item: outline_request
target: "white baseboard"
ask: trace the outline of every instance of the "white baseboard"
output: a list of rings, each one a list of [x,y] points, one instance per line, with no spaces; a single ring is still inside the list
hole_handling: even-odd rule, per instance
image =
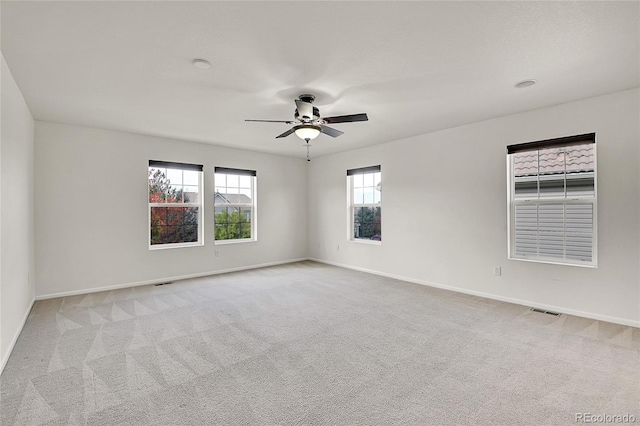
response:
[[[485,298],[495,300],[541,309],[602,321],[628,326],[640,328],[640,321],[636,321],[623,318],[608,316],[551,305],[514,298],[451,286],[427,281],[414,278],[397,275],[369,269],[316,258],[310,258],[308,259],[317,262],[359,271],[427,286]]]
[[[16,343],[26,323],[28,317],[32,309],[36,299],[34,297],[29,305],[29,306],[24,315],[19,328],[17,329],[15,334],[9,346],[6,351],[6,353],[2,354],[2,357],[0,361],[0,373],[1,375],[8,361]]]
[[[120,289],[168,282],[173,281],[195,278],[253,269],[292,263],[309,260],[309,258],[299,258],[297,259],[292,259],[252,265],[238,267],[192,274],[160,278],[149,280],[112,285],[72,291],[48,294],[38,295],[35,300],[43,300],[62,297],[79,295]]]
[[[602,321],[640,328],[640,322],[623,318],[615,317],[588,312],[509,297],[452,286],[374,270],[316,258],[299,258],[239,267],[193,274],[169,277],[144,281],[127,283],[88,289],[50,294],[36,296],[35,300],[43,300],[60,297],[86,294],[103,291],[154,284],[171,281],[187,279],[234,272],[309,260],[317,262],[359,271],[427,286],[490,299],[572,315]],[[2,368],[7,360],[3,360]]]

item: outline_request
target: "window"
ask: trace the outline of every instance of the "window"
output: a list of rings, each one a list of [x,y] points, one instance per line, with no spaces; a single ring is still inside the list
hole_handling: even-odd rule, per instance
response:
[[[150,249],[203,245],[202,230],[202,165],[185,164],[150,160],[148,173],[149,191],[149,224],[150,238],[149,245]]]
[[[381,241],[381,170],[380,165],[363,168],[347,170],[349,217],[349,227],[348,234],[350,240],[359,241],[367,240],[374,241]]]
[[[509,258],[595,267],[597,263],[596,227],[597,223],[595,137],[594,133],[582,135],[508,146],[509,192]]]
[[[256,225],[255,204],[256,171],[216,167],[215,172],[214,212],[215,222],[215,242],[223,241],[227,242],[236,241],[256,241]]]

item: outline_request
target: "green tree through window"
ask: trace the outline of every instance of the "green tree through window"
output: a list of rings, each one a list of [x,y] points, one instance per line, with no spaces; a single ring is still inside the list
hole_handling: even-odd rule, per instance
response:
[[[251,222],[247,219],[245,214],[238,208],[227,208],[220,212],[215,214],[215,239],[218,240],[244,239],[251,238]]]

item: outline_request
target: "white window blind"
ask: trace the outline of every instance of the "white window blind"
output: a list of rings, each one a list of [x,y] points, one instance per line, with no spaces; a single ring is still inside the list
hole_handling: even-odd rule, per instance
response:
[[[565,138],[508,146],[509,190],[509,248],[510,258],[589,266],[597,266],[596,223],[596,178],[595,133]]]

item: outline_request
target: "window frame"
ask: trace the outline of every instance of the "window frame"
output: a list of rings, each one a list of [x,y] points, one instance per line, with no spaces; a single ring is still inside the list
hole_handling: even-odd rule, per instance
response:
[[[204,246],[204,189],[203,166],[195,164],[170,162],[153,160],[148,161],[148,172],[153,168],[160,169],[172,169],[184,171],[189,170],[198,172],[198,203],[152,203],[149,199],[149,181],[147,178],[147,190],[148,216],[147,220],[148,250],[158,250],[178,248]],[[190,207],[198,209],[197,221],[198,229],[197,233],[198,239],[194,242],[151,244],[151,229],[152,207]]]
[[[257,233],[257,173],[255,170],[227,168],[226,167],[214,166],[214,182],[213,203],[214,219],[213,217],[214,231],[214,245],[220,245],[255,242],[258,240]],[[251,213],[251,237],[247,238],[226,239],[220,240],[215,237],[216,223],[215,216],[217,206],[245,209],[250,207]],[[251,203],[228,203],[221,205],[216,204],[217,185],[215,180],[216,174],[220,174],[240,176],[249,176],[250,180],[251,199]]]
[[[598,171],[597,160],[597,147],[595,133],[579,135],[508,146],[506,159],[507,181],[507,251],[509,260],[591,268],[598,268],[598,231],[597,197],[598,193],[597,186]],[[516,206],[531,205],[539,206],[544,205],[563,205],[563,224],[566,217],[566,206],[591,204],[592,218],[592,230],[591,261],[585,261],[562,258],[539,256],[525,256],[516,254],[515,222]],[[562,196],[550,196],[540,197],[540,174],[536,174],[537,190],[535,197],[522,197],[516,198],[515,193],[514,158],[513,153],[528,151],[537,151],[547,148],[566,148],[577,145],[586,145],[593,144],[593,195],[566,195],[568,177],[565,170],[563,175],[564,185],[564,192]],[[566,231],[563,231],[563,250],[566,250]],[[537,228],[539,231],[539,213],[536,213],[538,220]]]
[[[373,166],[365,167],[347,170],[346,188],[347,200],[347,241],[364,244],[377,245],[382,245],[382,236],[380,231],[380,239],[378,240],[360,238],[356,238],[354,234],[355,226],[355,208],[379,208],[382,212],[382,193],[380,189],[380,199],[379,203],[360,203],[356,204],[354,201],[355,188],[354,190],[354,176],[357,175],[380,173],[380,185],[382,181],[381,165]],[[380,228],[382,223],[382,213],[380,213]]]

